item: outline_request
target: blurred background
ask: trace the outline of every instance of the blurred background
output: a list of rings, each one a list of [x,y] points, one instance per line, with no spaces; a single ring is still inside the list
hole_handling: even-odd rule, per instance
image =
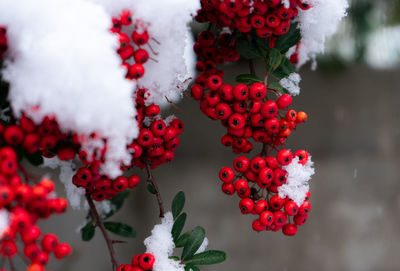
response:
[[[287,237],[280,233],[256,233],[251,228],[252,217],[242,215],[239,210],[237,197],[227,196],[221,192],[218,176],[219,169],[224,166],[230,166],[235,156],[219,143],[224,130],[218,122],[212,121],[200,112],[198,102],[185,98],[177,105],[183,110],[169,109],[185,123],[185,129],[173,163],[165,165],[153,172],[168,210],[175,192],[182,190],[186,192],[187,231],[200,224],[206,229],[210,249],[219,249],[227,252],[227,262],[201,270],[261,270],[282,271],[331,270],[378,271],[400,270],[400,140],[400,0],[361,0],[351,2],[348,18],[344,21],[338,34],[328,44],[326,55],[320,58],[318,71],[311,71],[309,66],[302,67],[301,95],[294,99],[293,109],[307,111],[310,120],[296,130],[288,140],[288,147],[295,149],[305,149],[312,154],[316,172],[311,182],[311,196],[312,211],[307,224],[301,227],[296,237]],[[86,212],[70,210],[66,215],[52,218],[43,225],[44,229],[59,234],[61,240],[67,241],[74,247],[74,254],[67,260],[50,264],[55,270],[110,270],[110,261],[104,241],[98,229],[94,240],[88,243],[81,242],[80,233],[73,231],[83,224]],[[115,246],[120,263],[130,263],[132,255],[146,251],[143,242],[155,224],[159,223],[158,208],[155,197],[147,192],[145,187],[146,173],[135,170],[142,178],[142,184],[132,191],[131,196],[119,214],[112,219],[130,224],[137,230],[137,238]],[[227,66],[225,79],[232,82],[237,74],[249,73],[247,63],[240,63],[233,66]],[[263,67],[257,67],[257,74],[263,74]],[[63,186],[58,186],[59,193],[63,194]]]

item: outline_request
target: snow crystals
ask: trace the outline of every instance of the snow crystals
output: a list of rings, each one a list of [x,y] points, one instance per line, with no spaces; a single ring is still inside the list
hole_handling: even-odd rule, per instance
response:
[[[306,192],[309,191],[309,181],[311,180],[311,176],[315,173],[313,166],[314,164],[311,160],[311,156],[309,156],[307,163],[303,165],[299,163],[299,158],[295,157],[289,165],[281,167],[288,172],[287,178],[287,182],[278,188],[279,197],[284,198],[287,196],[295,202],[299,206],[303,203],[306,197]]]

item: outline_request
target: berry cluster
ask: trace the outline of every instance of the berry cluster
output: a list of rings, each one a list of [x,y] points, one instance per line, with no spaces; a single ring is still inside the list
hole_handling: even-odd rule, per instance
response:
[[[253,229],[257,231],[268,230],[277,231],[281,229],[285,235],[295,235],[298,227],[306,222],[310,208],[308,201],[299,206],[290,198],[281,199],[278,195],[278,187],[286,183],[288,173],[281,167],[292,163],[293,154],[287,149],[278,150],[297,126],[307,121],[307,113],[287,108],[292,104],[292,95],[279,93],[275,88],[270,88],[266,77],[264,83],[259,80],[251,80],[247,83],[229,84],[223,82],[224,71],[219,69],[216,65],[238,61],[240,56],[236,48],[238,38],[250,32],[255,33],[273,48],[277,37],[288,32],[291,20],[298,15],[298,8],[307,9],[311,7],[301,1],[291,1],[288,9],[284,7],[280,0],[257,1],[237,0],[201,0],[202,8],[196,17],[199,22],[210,22],[209,29],[200,33],[194,46],[194,50],[199,59],[195,69],[200,73],[191,88],[191,93],[194,99],[200,101],[200,110],[212,120],[219,120],[228,132],[220,139],[223,145],[231,148],[237,154],[252,152],[255,143],[262,143],[262,150],[253,160],[240,155],[234,162],[234,169],[239,173],[228,167],[221,169],[220,178],[224,183],[221,190],[230,196],[236,192],[241,199],[240,206],[243,213],[252,213],[261,216],[253,222]],[[308,161],[308,152],[298,150],[295,154],[303,165]],[[230,27],[233,33],[228,33],[221,27]],[[293,223],[289,220],[293,215]],[[276,152],[275,158],[271,152]]]
[[[172,118],[162,119],[160,115],[160,107],[154,104],[146,105],[146,101],[150,94],[147,88],[139,88],[134,92],[137,115],[136,118],[140,130],[138,138],[126,147],[132,154],[132,164],[127,166],[122,166],[122,169],[128,169],[134,166],[141,168],[145,168],[147,163],[150,168],[155,168],[165,163],[173,161],[174,155],[174,151],[180,143],[178,135],[183,131],[183,124],[178,118]],[[139,20],[133,21],[130,11],[123,11],[118,18],[113,18],[113,27],[109,30],[117,34],[120,44],[118,51],[122,61],[122,66],[127,69],[126,79],[135,80],[140,84],[140,80],[145,74],[145,69],[143,65],[149,60],[149,53],[142,47],[149,43],[149,35],[145,28],[144,24]],[[113,198],[116,194],[129,188],[134,188],[140,181],[138,175],[133,175],[128,178],[120,176],[113,180],[108,177],[101,174],[98,170],[104,155],[99,160],[93,159],[87,160],[85,156],[82,162],[87,166],[79,169],[73,178],[73,182],[76,186],[85,188],[87,192],[91,194],[93,199],[97,201]],[[122,31],[128,31],[125,27],[134,25],[134,30],[130,36]]]
[[[18,120],[11,116],[11,121],[4,126],[0,124],[0,131],[5,143],[21,150],[29,155],[39,154],[48,158],[57,157],[63,161],[73,160],[78,155],[80,161],[84,166],[78,169],[72,180],[73,184],[84,189],[97,201],[113,198],[116,194],[130,188],[134,188],[140,181],[136,174],[129,177],[122,176],[112,179],[100,172],[100,168],[104,162],[107,149],[107,141],[93,132],[89,139],[101,141],[104,145],[103,149],[99,149],[92,153],[87,153],[81,146],[89,138],[79,134],[61,132],[56,117],[52,116],[45,117],[41,123],[36,124],[28,117],[23,115]],[[183,123],[177,118],[168,118],[163,120],[160,115],[160,107],[154,104],[146,105],[146,100],[150,94],[146,88],[139,88],[132,92],[136,103],[137,119],[140,130],[139,137],[126,147],[132,154],[132,165],[121,165],[121,169],[125,170],[135,166],[142,168],[148,163],[150,167],[154,168],[162,164],[172,161],[174,157],[174,151],[179,145],[179,135],[183,130]],[[127,69],[126,78],[137,81],[144,76],[145,72],[144,64],[150,59],[149,53],[142,47],[147,45],[151,49],[149,42],[150,38],[144,23],[139,20],[133,21],[130,11],[123,11],[118,18],[113,18],[111,31],[117,35],[121,46],[117,51],[122,61],[122,66]],[[0,53],[7,49],[7,41],[4,28],[0,28]],[[130,36],[122,31],[129,31],[133,25],[134,29]]]
[[[259,37],[264,38],[282,35],[289,31],[291,21],[298,15],[298,7],[304,10],[308,10],[311,6],[301,0],[290,0],[290,8],[285,8],[281,0],[226,0],[222,1],[218,0],[201,0],[201,9],[196,17],[196,21],[203,22],[208,21],[222,27],[228,27],[232,30],[237,30],[242,33],[250,33],[253,29]]]
[[[139,254],[133,257],[131,264],[127,264],[121,265],[118,267],[117,271],[141,271],[152,270],[156,259],[155,259],[154,255],[153,255],[149,253],[144,253],[146,254]]]
[[[242,214],[249,214],[258,215],[259,217],[253,221],[252,227],[256,231],[278,231],[282,229],[283,233],[290,236],[297,234],[297,226],[304,225],[308,218],[308,214],[311,209],[311,205],[308,201],[310,197],[310,192],[307,192],[305,200],[300,207],[292,200],[288,197],[284,198],[279,197],[278,192],[278,188],[287,182],[287,171],[281,167],[286,166],[292,162],[293,154],[288,149],[281,149],[276,156],[257,156],[250,160],[244,156],[240,156],[233,161],[233,168],[225,167],[221,169],[219,175],[220,179],[223,183],[222,190],[226,195],[232,195],[236,192],[241,199],[239,205]],[[302,149],[294,153],[294,157],[298,157],[300,163],[304,165],[308,162],[308,153]],[[293,221],[290,220],[293,216]]]
[[[18,171],[18,167],[17,154],[13,148],[9,147],[2,147],[0,150],[0,211],[8,213],[9,224],[0,237],[0,254],[11,262],[13,257],[18,255],[26,260],[29,264],[28,271],[45,271],[44,266],[48,263],[50,254],[53,253],[57,259],[61,259],[70,254],[71,250],[70,246],[65,243],[59,243],[57,236],[53,234],[42,234],[41,230],[37,225],[38,220],[47,218],[55,213],[60,214],[66,211],[67,205],[66,199],[62,198],[56,198],[54,192],[54,183],[48,179],[44,179],[32,186],[27,183],[23,183]],[[23,255],[18,253],[17,239],[18,235],[23,247]]]

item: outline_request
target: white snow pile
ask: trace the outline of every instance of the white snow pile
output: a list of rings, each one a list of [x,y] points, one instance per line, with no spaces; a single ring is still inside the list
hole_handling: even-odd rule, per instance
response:
[[[1,210],[0,211],[0,239],[4,232],[7,228],[8,227],[10,222],[9,219],[9,214],[7,210],[3,209]]]
[[[348,4],[347,0],[303,0],[312,5],[312,8],[304,11],[299,9],[299,27],[301,31],[302,37],[301,43],[299,47],[299,61],[297,65],[299,67],[306,63],[306,62],[313,59],[313,68],[316,67],[315,59],[317,54],[323,53],[326,39],[334,34],[337,30],[339,23],[346,14],[346,9],[348,8]]]
[[[297,73],[291,73],[289,76],[280,80],[280,85],[289,91],[289,93],[293,96],[299,95],[300,93],[300,89],[299,84],[301,80],[301,78],[299,74]]]
[[[108,139],[108,149],[104,171],[115,178],[120,172],[119,166],[121,161],[129,163],[131,158],[125,146],[137,136],[138,130],[134,117],[136,113],[131,96],[135,83],[124,78],[125,73],[121,65],[121,61],[116,52],[118,42],[115,36],[107,30],[111,27],[111,18],[100,5],[81,0],[38,0],[34,1],[16,0],[0,0],[0,25],[6,25],[9,42],[9,50],[7,54],[6,68],[2,71],[4,78],[11,83],[10,100],[14,113],[19,116],[23,110],[38,123],[46,115],[56,115],[62,129],[88,135],[95,132]]]
[[[373,32],[368,39],[368,45],[366,55],[366,59],[368,64],[375,68],[382,69],[386,69],[393,68],[399,65],[400,61],[400,25],[395,25],[397,26],[383,27]]]
[[[67,198],[71,207],[76,210],[80,209],[82,200],[85,194],[85,190],[76,186],[72,183],[72,178],[76,172],[74,164],[70,161],[61,161],[56,157],[52,158],[44,158],[44,164],[40,167],[47,167],[54,170],[59,168],[60,172],[59,176],[59,180],[64,184]]]
[[[144,66],[146,71],[145,76],[138,81],[141,87],[149,88],[151,95],[147,102],[159,104],[165,103],[167,96],[169,100],[175,100],[187,87],[193,74],[191,60],[194,56],[192,49],[189,56],[185,52],[187,47],[193,48],[187,37],[189,28],[188,23],[192,21],[192,15],[195,15],[200,6],[200,1],[196,0],[90,0],[91,1],[103,5],[112,16],[117,16],[122,9],[130,10],[133,14],[133,18],[142,20],[147,26],[147,30],[151,38],[149,42],[155,53],[146,45],[144,47],[156,62],[150,59]]]
[[[149,253],[153,254],[156,260],[155,261],[153,268],[154,271],[184,271],[185,265],[180,264],[179,262],[169,258],[172,254],[175,246],[171,232],[172,227],[174,223],[172,213],[168,212],[162,220],[161,224],[156,225],[153,229],[150,236],[143,241],[147,249],[145,253]]]
[[[283,185],[278,188],[279,197],[284,198],[287,196],[295,202],[299,206],[303,203],[306,197],[306,192],[309,191],[309,181],[311,180],[311,176],[315,173],[313,166],[314,164],[311,160],[311,156],[309,156],[307,163],[303,165],[299,163],[299,158],[295,157],[289,165],[281,167],[288,172],[287,178],[287,182]]]

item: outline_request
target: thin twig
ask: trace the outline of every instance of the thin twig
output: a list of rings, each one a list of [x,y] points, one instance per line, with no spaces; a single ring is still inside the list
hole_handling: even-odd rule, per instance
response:
[[[174,103],[170,100],[169,99],[166,95],[165,97],[166,99],[169,104],[176,109],[180,111],[183,109],[180,108]]]
[[[250,73],[255,76],[256,74],[253,60],[250,59],[249,62]]]
[[[92,216],[96,221],[97,226],[99,226],[102,233],[107,244],[107,245],[111,259],[113,270],[117,270],[118,264],[116,258],[114,249],[112,244],[112,240],[109,237],[107,232],[94,204],[93,200],[89,194],[87,194],[86,197],[87,201],[89,205]]]
[[[159,217],[162,218],[164,217],[164,210],[163,203],[159,189],[155,181],[154,180],[150,166],[148,162],[146,160],[145,163],[148,176],[147,182],[151,183],[151,184],[157,192],[156,195],[159,207],[160,214]]]
[[[14,264],[11,257],[8,257],[9,263],[11,270],[12,271],[16,271]]]

